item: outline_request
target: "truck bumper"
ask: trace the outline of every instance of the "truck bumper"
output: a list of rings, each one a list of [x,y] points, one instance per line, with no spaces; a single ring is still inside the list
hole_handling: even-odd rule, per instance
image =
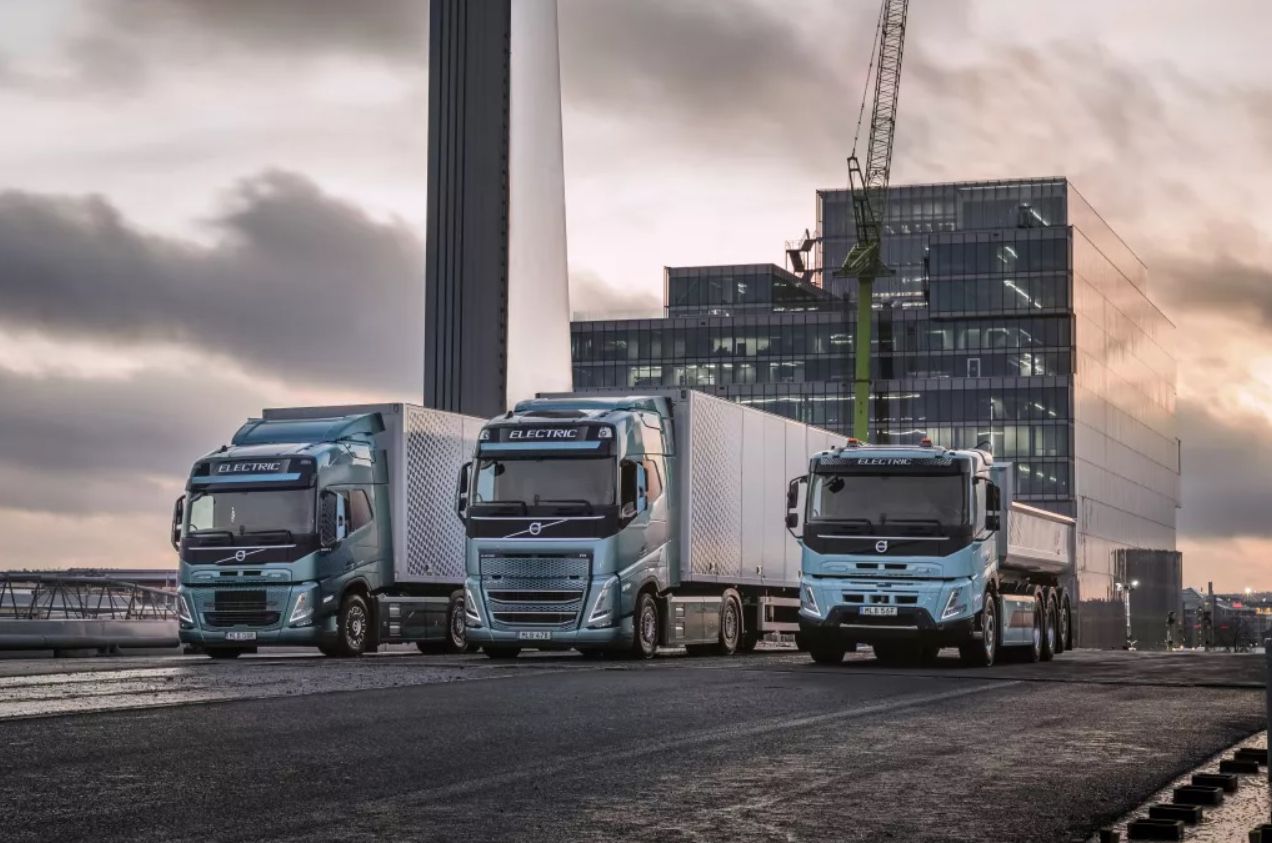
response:
[[[222,630],[179,629],[179,638],[181,643],[201,647],[214,647],[293,646],[317,646],[320,640],[321,630],[313,625],[307,627],[261,630],[240,629]],[[229,632],[255,632],[257,638],[247,641],[231,641],[226,638]]]
[[[625,649],[631,646],[634,639],[633,620],[630,616],[621,620],[617,626],[596,629],[554,630],[547,631],[551,638],[547,640],[523,638],[523,635],[540,634],[542,630],[522,629],[494,629],[484,626],[479,627],[471,626],[466,627],[467,640],[471,644],[558,651],[579,648],[614,649]]]
[[[810,645],[819,643],[838,644],[870,643],[892,641],[916,641],[954,647],[980,635],[973,618],[967,617],[943,623],[936,622],[926,608],[917,607],[898,607],[897,615],[888,617],[863,616],[857,606],[837,606],[830,609],[825,619],[814,619],[802,612],[800,618],[800,635]]]

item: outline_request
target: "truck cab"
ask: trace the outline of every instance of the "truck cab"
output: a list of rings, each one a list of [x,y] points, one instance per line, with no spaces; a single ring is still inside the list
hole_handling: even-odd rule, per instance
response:
[[[991,665],[1001,647],[1032,647],[1036,656],[1048,660],[1068,639],[1060,627],[1060,613],[1069,611],[1061,581],[1071,563],[1072,520],[1012,503],[1009,464],[996,464],[988,450],[944,450],[929,443],[905,447],[866,446],[851,439],[847,446],[813,456],[807,476],[794,479],[788,489],[789,524],[802,527],[800,638],[818,662],[836,663],[859,644],[869,644],[882,661],[929,660],[945,646],[957,646],[965,664]],[[1006,527],[1010,517],[1037,526],[1061,548],[1010,547]],[[798,510],[801,488],[807,485],[801,519]]]
[[[667,589],[676,546],[671,539],[675,506],[675,455],[670,401],[664,397],[565,396],[522,401],[512,411],[491,420],[480,432],[473,460],[461,473],[458,505],[467,530],[465,601],[468,639],[494,658],[515,656],[522,648],[577,649],[587,653],[632,649],[650,657],[659,640],[659,614],[653,600]]]
[[[180,555],[180,639],[216,657],[232,657],[263,644],[315,645],[329,654],[356,654],[373,638],[371,607],[365,597],[349,607],[343,599],[354,583],[365,596],[374,593],[383,581],[391,546],[387,515],[389,511],[385,472],[372,441],[384,429],[378,414],[366,413],[333,418],[272,420],[254,419],[242,426],[230,443],[194,462],[184,494],[174,505],[172,540]]]

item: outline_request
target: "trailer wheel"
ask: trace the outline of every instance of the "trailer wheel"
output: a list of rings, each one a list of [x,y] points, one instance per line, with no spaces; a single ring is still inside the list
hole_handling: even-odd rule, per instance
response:
[[[496,660],[502,660],[515,659],[521,651],[521,647],[499,647],[485,646],[483,649],[487,657]]]
[[[634,615],[634,636],[631,652],[634,657],[640,659],[652,659],[656,653],[658,642],[658,634],[659,620],[657,604],[650,592],[642,592],[637,598]]]
[[[1051,661],[1057,651],[1058,629],[1058,612],[1054,596],[1047,591],[1042,591],[1042,597],[1044,609],[1042,613],[1042,619],[1043,627],[1039,652],[1039,660],[1044,661]]]
[[[742,632],[742,615],[740,603],[734,594],[727,592],[721,606],[719,641],[715,647],[716,654],[727,656],[735,654],[738,650]]]
[[[998,654],[999,630],[996,599],[991,592],[986,592],[981,613],[981,640],[970,639],[959,645],[960,657],[964,666],[973,667],[988,667],[993,665]]]
[[[370,616],[366,602],[361,595],[354,593],[347,595],[342,602],[338,618],[338,627],[337,655],[349,657],[360,656],[366,650],[370,636]]]
[[[814,662],[818,664],[829,665],[836,665],[841,664],[846,651],[845,647],[834,645],[828,645],[816,644],[809,647],[808,650]]]

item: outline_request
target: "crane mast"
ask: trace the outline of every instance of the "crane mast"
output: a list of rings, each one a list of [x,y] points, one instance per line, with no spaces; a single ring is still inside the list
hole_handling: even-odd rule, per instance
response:
[[[882,229],[886,208],[894,139],[908,0],[883,0],[878,26],[877,63],[872,60],[866,88],[869,97],[869,83],[873,80],[873,100],[864,167],[857,155],[857,138],[848,162],[850,188],[856,240],[837,275],[858,278],[857,315],[854,343],[854,405],[853,436],[862,441],[868,441],[870,416],[873,285],[876,278],[894,276],[895,272],[884,264],[882,250]],[[866,100],[864,96],[860,115],[864,116]],[[860,134],[862,117],[858,118],[858,139]]]

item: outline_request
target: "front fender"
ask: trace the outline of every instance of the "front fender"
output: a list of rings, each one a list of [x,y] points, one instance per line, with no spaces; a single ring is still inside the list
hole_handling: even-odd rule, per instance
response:
[[[648,586],[652,585],[656,594],[662,594],[670,588],[668,573],[667,551],[668,545],[664,544],[639,559],[634,563],[618,572],[620,599],[620,617],[627,617],[634,613],[637,596]]]

